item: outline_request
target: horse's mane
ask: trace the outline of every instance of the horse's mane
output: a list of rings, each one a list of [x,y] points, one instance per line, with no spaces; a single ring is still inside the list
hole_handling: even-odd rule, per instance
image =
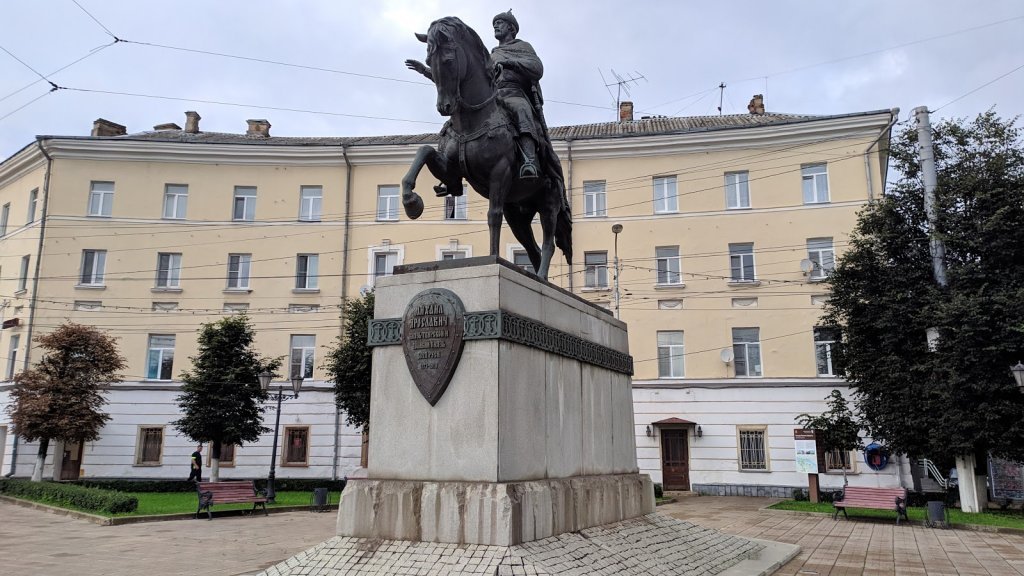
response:
[[[439,40],[438,36],[442,33],[465,48],[468,53],[477,55],[484,67],[486,76],[492,85],[494,81],[494,72],[490,63],[490,53],[477,33],[457,17],[449,16],[437,20],[431,23],[427,33],[428,41],[432,41],[436,44]]]

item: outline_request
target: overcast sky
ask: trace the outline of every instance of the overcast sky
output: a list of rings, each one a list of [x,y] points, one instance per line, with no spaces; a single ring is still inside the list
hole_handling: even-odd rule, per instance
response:
[[[413,37],[440,16],[458,15],[492,47],[491,16],[511,6],[521,25],[520,38],[531,42],[545,63],[546,113],[550,126],[614,120],[614,90],[605,87],[615,73],[645,77],[629,87],[638,114],[717,115],[720,82],[725,82],[723,113],[745,113],[751,94],[764,93],[768,112],[835,114],[899,107],[904,120],[914,106],[927,105],[939,117],[972,116],[993,106],[1004,118],[1024,113],[1024,68],[1024,52],[1015,40],[1024,34],[1024,5],[1018,0],[953,1],[774,1],[745,2],[499,0],[489,1],[394,0],[381,2],[252,0],[77,0],[115,36],[127,41],[107,46],[114,39],[71,0],[1,1],[0,6],[0,46],[64,89],[46,95],[50,85],[9,55],[0,50],[0,156],[7,158],[39,135],[87,135],[99,116],[125,125],[134,133],[168,121],[184,126],[184,110],[198,110],[203,131],[244,132],[247,118],[268,118],[273,136],[335,136],[433,132],[440,128],[433,87],[403,65],[405,58],[423,59],[426,47]],[[137,44],[148,43],[262,59],[351,73],[317,71]],[[70,90],[79,89],[239,104],[235,106]],[[315,113],[258,108],[253,106],[311,111]],[[53,72],[87,55],[85,59],[59,72]]]

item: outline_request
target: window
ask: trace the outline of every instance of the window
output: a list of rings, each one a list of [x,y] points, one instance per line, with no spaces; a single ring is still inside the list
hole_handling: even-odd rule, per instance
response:
[[[136,453],[136,460],[135,464],[138,466],[159,466],[161,463],[163,439],[163,427],[139,426],[138,441]]]
[[[731,172],[725,173],[725,178],[727,209],[733,209],[750,208],[749,179],[747,170],[738,172]]]
[[[178,302],[152,302],[152,311],[157,312],[169,312],[174,311],[178,309]]]
[[[288,308],[288,313],[308,313],[319,312],[320,308],[319,304],[290,304]]]
[[[249,303],[225,303],[222,310],[226,313],[235,314],[242,314],[246,313],[249,307]]]
[[[290,369],[290,378],[295,378],[300,377],[308,379],[313,377],[315,344],[315,335],[291,335],[291,342]]]
[[[467,220],[467,197],[465,192],[460,196],[447,196],[444,198],[445,208],[445,220]]]
[[[802,179],[803,200],[805,204],[820,203],[825,203],[829,202],[829,196],[827,172],[826,164],[815,164],[811,165],[806,165],[801,167]]]
[[[233,221],[254,221],[255,217],[256,199],[257,191],[256,187],[247,187],[237,186],[234,188],[233,211]]]
[[[219,467],[233,467],[235,464],[236,446],[233,444],[222,444],[219,462]],[[207,467],[212,466],[212,459],[213,447],[211,442],[206,454]]]
[[[184,185],[166,184],[165,189],[163,212],[163,218],[168,219],[185,219],[186,217],[188,194],[188,186]]]
[[[377,221],[397,221],[399,218],[398,207],[399,209],[399,186],[379,186],[378,190]]]
[[[112,214],[112,204],[114,197],[114,182],[91,182],[87,216],[95,216],[110,217]],[[30,209],[34,215],[34,206]]]
[[[453,250],[447,249],[441,252],[441,261],[463,259],[467,257],[466,250]]]
[[[824,452],[825,466],[826,472],[837,471],[843,471],[844,469],[848,472],[854,472],[854,457],[850,451],[836,450],[832,450]]]
[[[299,220],[313,222],[320,221],[322,217],[322,196],[323,194],[321,186],[302,186],[300,189],[300,201]]]
[[[104,282],[105,262],[106,250],[83,250],[82,259],[80,281],[80,285],[89,286],[102,286]]]
[[[228,268],[228,289],[248,289],[250,285],[251,254],[230,254]]]
[[[835,256],[832,238],[813,238],[807,240],[808,259],[812,262],[813,267],[810,273],[811,280],[822,280],[828,277],[835,268]]]
[[[739,467],[741,471],[768,471],[768,456],[766,446],[766,427],[752,428],[740,427],[738,431]]]
[[[665,246],[661,247],[656,247],[656,258],[657,284],[681,284],[680,263],[679,249],[678,246]]]
[[[20,265],[20,270],[18,284],[18,292],[25,291],[27,286],[27,282],[29,270],[29,266],[31,257],[29,254],[22,257]]]
[[[73,310],[78,311],[96,311],[102,309],[102,301],[75,301],[73,304]]]
[[[9,381],[13,380],[17,363],[18,350],[20,342],[20,335],[14,334],[10,337],[6,375],[6,380]]]
[[[657,331],[658,359],[659,378],[682,378],[684,374],[684,354],[683,331]]]
[[[147,379],[152,380],[173,380],[173,365],[175,338],[175,335],[149,335],[147,362]]]
[[[6,235],[9,220],[10,208],[10,203],[5,203],[2,208],[2,212],[0,212],[0,236]]]
[[[735,244],[729,244],[731,276],[731,282],[753,282],[756,280],[755,275],[755,269],[753,249],[753,243],[739,243]]]
[[[513,264],[528,272],[534,273],[535,270],[526,251],[522,249],[514,249],[512,253]]]
[[[656,214],[661,213],[673,213],[678,211],[678,202],[676,176],[669,176],[667,177],[656,177],[653,179],[654,193],[654,211]]]
[[[813,331],[814,335],[814,343],[817,372],[818,376],[824,376],[828,377],[837,376],[839,372],[837,364],[837,358],[834,357],[836,346],[839,341],[839,332],[833,328],[815,327]]]
[[[158,263],[156,285],[159,288],[180,288],[181,261],[181,253],[158,253]]]
[[[736,377],[758,377],[762,375],[762,371],[759,336],[759,328],[732,328],[735,373]]]
[[[394,267],[397,265],[398,256],[396,252],[378,252],[374,254],[374,269],[373,273],[374,279],[385,276],[392,275]]]
[[[607,261],[607,252],[585,252],[585,288],[594,288],[601,289],[608,288]]]
[[[286,426],[284,430],[284,441],[282,459],[282,466],[308,466],[308,450],[309,430],[309,426],[298,427]]]
[[[26,220],[26,224],[31,224],[35,219],[36,208],[38,199],[38,189],[33,189],[30,193],[29,197],[27,217]]]
[[[584,217],[602,217],[606,216],[606,183],[602,181],[583,182],[584,192]]]
[[[296,277],[295,288],[301,290],[313,290],[318,288],[318,262],[319,258],[318,254],[298,254],[297,258]]]

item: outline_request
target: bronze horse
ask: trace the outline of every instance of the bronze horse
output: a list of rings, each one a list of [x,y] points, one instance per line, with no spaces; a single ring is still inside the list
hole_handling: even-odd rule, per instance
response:
[[[455,17],[446,17],[432,23],[426,35],[416,34],[417,38],[427,44],[427,60],[437,91],[437,109],[441,116],[451,116],[442,131],[437,149],[427,145],[420,147],[411,166],[402,181],[402,198],[407,216],[415,220],[423,213],[423,201],[414,191],[416,180],[424,164],[442,184],[434,188],[439,195],[461,195],[463,177],[482,197],[489,199],[488,218],[491,255],[498,255],[502,220],[506,219],[515,238],[522,244],[538,276],[546,280],[556,244],[571,264],[571,210],[562,182],[548,166],[538,179],[518,179],[518,157],[513,125],[498,101],[494,71],[487,49],[476,32]],[[539,214],[543,236],[542,246],[537,245],[530,222]],[[549,148],[546,154],[537,154],[550,163],[556,156]]]

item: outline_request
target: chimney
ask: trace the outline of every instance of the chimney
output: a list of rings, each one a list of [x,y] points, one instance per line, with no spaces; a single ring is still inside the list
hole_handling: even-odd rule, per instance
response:
[[[248,127],[246,134],[248,136],[265,138],[270,137],[270,133],[269,133],[271,125],[266,119],[247,119]]]
[[[94,120],[91,136],[95,137],[118,136],[126,134],[126,127],[122,125],[100,118]]]
[[[154,131],[160,131],[181,130],[181,127],[175,123],[165,123],[159,124],[153,127]]]
[[[186,117],[186,121],[185,132],[187,133],[194,134],[199,133],[199,121],[201,117],[196,111],[192,111],[185,112]]]
[[[755,94],[748,105],[748,110],[750,114],[757,115],[765,115],[765,108],[762,94]]]
[[[632,122],[634,118],[633,117],[633,103],[630,101],[622,101],[619,105],[619,122]]]

